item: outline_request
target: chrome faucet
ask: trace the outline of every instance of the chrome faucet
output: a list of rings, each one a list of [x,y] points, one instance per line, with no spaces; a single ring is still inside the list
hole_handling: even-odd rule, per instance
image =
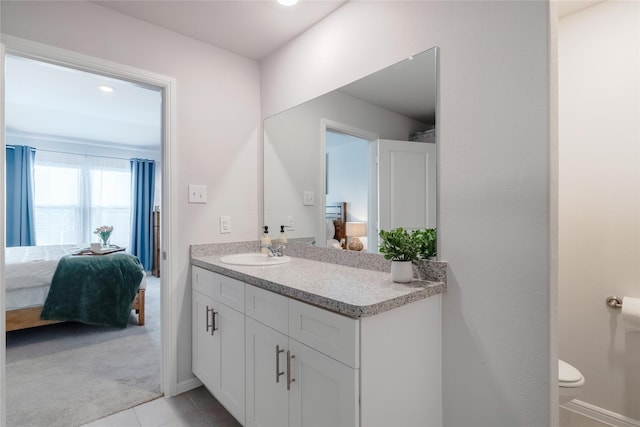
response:
[[[272,245],[268,244],[261,244],[259,249],[266,249],[268,256],[273,257],[280,257],[284,256],[284,250],[285,246],[279,244],[275,249]]]

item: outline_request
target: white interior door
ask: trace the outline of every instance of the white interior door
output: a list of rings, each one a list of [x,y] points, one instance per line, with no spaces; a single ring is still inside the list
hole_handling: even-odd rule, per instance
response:
[[[436,144],[429,143],[389,140],[377,140],[378,164],[378,230],[388,230],[400,227],[410,230],[436,227]]]

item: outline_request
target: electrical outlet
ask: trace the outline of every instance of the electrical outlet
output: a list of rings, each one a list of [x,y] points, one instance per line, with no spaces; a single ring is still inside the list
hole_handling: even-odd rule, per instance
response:
[[[311,206],[315,205],[315,195],[313,191],[304,191],[303,196],[303,205],[307,206]]]
[[[222,234],[226,234],[231,233],[230,222],[230,216],[220,216],[220,233]]]
[[[289,215],[287,218],[287,229],[291,231],[295,230],[295,220],[293,215]]]
[[[201,185],[189,184],[189,197],[188,199],[189,203],[207,203],[207,185]]]

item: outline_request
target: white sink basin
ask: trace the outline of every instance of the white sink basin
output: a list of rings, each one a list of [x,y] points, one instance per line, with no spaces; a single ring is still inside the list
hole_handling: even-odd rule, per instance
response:
[[[289,262],[291,258],[285,255],[280,257],[270,256],[260,253],[242,253],[240,254],[236,254],[224,256],[219,260],[222,262],[228,264],[254,266],[266,266],[282,264]]]

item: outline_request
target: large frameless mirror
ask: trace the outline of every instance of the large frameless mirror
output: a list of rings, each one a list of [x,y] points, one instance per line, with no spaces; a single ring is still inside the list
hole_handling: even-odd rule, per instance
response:
[[[284,224],[290,237],[312,237],[316,245],[347,249],[377,252],[379,229],[387,230],[401,226],[409,230],[436,227],[436,146],[437,64],[438,48],[432,48],[343,87],[266,119],[264,125],[264,224],[274,231]]]

